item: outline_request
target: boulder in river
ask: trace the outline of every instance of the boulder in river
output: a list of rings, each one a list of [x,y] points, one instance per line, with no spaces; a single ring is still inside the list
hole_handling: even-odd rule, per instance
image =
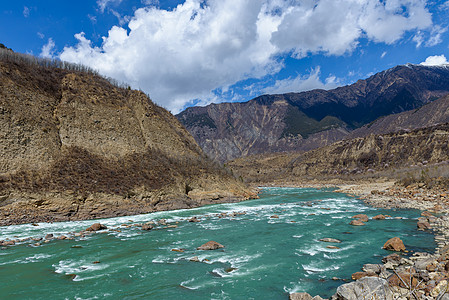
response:
[[[359,220],[353,220],[348,224],[355,226],[362,226],[366,225],[365,223]]]
[[[197,248],[197,250],[215,250],[220,248],[224,248],[225,247],[221,244],[217,242],[213,241],[210,241],[206,243]]]
[[[369,219],[367,215],[365,214],[359,214],[354,216],[351,218],[356,219],[363,222],[368,222]]]
[[[200,222],[200,220],[195,216],[191,218],[187,221],[190,222]]]
[[[323,238],[318,241],[324,242],[335,243],[341,243],[341,241],[337,239],[331,238]]]
[[[402,241],[399,237],[394,237],[385,242],[383,249],[389,250],[392,251],[404,251],[406,250],[404,245]]]
[[[144,230],[148,231],[154,228],[153,227],[153,226],[149,224],[145,224],[143,225],[142,225],[141,229]]]
[[[333,295],[331,299],[336,300],[349,300],[372,299],[376,299],[393,300],[393,295],[390,289],[386,280],[376,277],[364,277],[356,281],[342,285],[337,288],[337,292]]]
[[[371,219],[376,220],[385,220],[386,218],[384,215],[380,214],[375,216]]]
[[[52,240],[54,237],[54,235],[52,234],[48,234],[45,236],[45,240]]]
[[[85,230],[87,231],[97,231],[107,229],[107,226],[104,225],[99,223],[94,223],[94,224],[90,226],[90,227]]]

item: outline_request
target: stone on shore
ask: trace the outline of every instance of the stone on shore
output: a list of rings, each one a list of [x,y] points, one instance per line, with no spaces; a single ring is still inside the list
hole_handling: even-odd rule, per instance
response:
[[[366,272],[356,272],[352,274],[352,277],[351,275],[352,280],[356,280],[360,279],[364,277],[370,276],[374,276],[374,274],[370,274]]]
[[[104,225],[99,223],[94,223],[94,224],[90,226],[90,227],[85,230],[86,231],[97,231],[107,229],[107,226]]]
[[[333,295],[331,299],[336,300],[351,300],[370,299],[374,299],[393,300],[393,295],[390,289],[386,280],[376,277],[364,277],[356,281],[342,285],[337,288],[337,292]]]
[[[197,250],[215,250],[220,248],[224,248],[225,247],[221,244],[217,242],[213,241],[210,241],[206,243],[197,248]]]
[[[412,275],[408,272],[404,272],[396,274],[394,274],[388,278],[388,282],[391,286],[395,286],[407,289],[410,289],[410,284],[412,289],[415,289],[418,284],[418,280]]]
[[[397,251],[397,252],[406,250],[404,245],[401,239],[397,237],[395,237],[390,239],[384,244],[383,249],[391,251]]]
[[[380,214],[381,215],[377,215],[372,218],[374,220],[385,220],[386,218],[384,215]]]
[[[359,220],[353,220],[348,224],[355,226],[362,226],[366,225],[365,223]]]
[[[324,242],[335,243],[341,243],[341,241],[337,239],[331,238],[323,238],[318,241]]]
[[[369,219],[367,215],[363,214],[359,214],[354,216],[351,218],[356,219],[362,222],[368,222]]]

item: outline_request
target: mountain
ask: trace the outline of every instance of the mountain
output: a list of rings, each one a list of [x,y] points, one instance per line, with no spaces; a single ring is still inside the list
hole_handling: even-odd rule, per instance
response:
[[[426,172],[432,172],[438,176],[447,176],[449,169],[449,123],[412,130],[404,130],[383,135],[372,135],[362,138],[340,141],[328,146],[302,153],[278,153],[264,154],[242,157],[227,163],[230,168],[249,182],[260,184],[284,183],[316,180],[320,182],[333,179],[346,179],[346,180],[375,177],[388,177],[396,179],[418,172],[420,176],[427,176]],[[428,165],[427,171],[421,167]]]
[[[400,113],[378,118],[378,119],[351,132],[346,138],[349,139],[359,137],[363,137],[372,134],[390,133],[403,130],[405,131],[420,128],[428,127],[449,122],[449,94],[431,102],[426,104],[419,108]]]
[[[247,199],[252,193],[229,173],[208,158],[192,137],[172,114],[153,103],[144,93],[126,88],[99,76],[93,71],[81,66],[14,53],[10,50],[0,49],[0,225],[29,222],[85,219],[144,213],[161,210],[196,207],[204,204]]]
[[[346,137],[351,131],[374,121],[380,117],[416,109],[449,93],[449,65],[435,67],[406,64],[378,73],[364,80],[360,80],[353,84],[327,91],[321,90],[275,95],[263,95],[244,103],[229,103],[213,104],[203,107],[190,107],[176,116],[210,157],[221,162],[227,161],[238,157],[255,154],[288,151],[305,151],[333,143]]]

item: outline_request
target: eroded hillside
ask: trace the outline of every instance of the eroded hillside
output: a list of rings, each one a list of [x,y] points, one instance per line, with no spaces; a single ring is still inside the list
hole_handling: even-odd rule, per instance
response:
[[[118,87],[93,73],[58,68],[37,62],[30,58],[19,59],[14,55],[4,55],[0,61],[0,214],[1,224],[35,221],[48,221],[92,218],[149,212],[159,210],[195,207],[202,204],[247,199],[251,194],[247,188],[226,171],[207,158],[195,141],[173,115],[155,104],[142,92]]]
[[[449,163],[449,123],[425,128],[382,135],[371,135],[367,137],[341,141],[331,145],[300,154],[292,153],[257,155],[240,158],[228,163],[229,167],[236,173],[250,182],[257,183],[280,183],[303,182],[313,180],[345,179],[347,180],[364,177],[386,176],[395,179],[401,178],[407,172],[416,167],[420,169],[426,165],[435,168]]]

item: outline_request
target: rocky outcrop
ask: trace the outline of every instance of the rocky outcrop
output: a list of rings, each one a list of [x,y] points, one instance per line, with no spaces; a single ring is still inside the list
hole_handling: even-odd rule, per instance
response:
[[[411,129],[430,126],[439,123],[447,122],[448,113],[440,112],[430,115],[437,110],[433,108],[425,108],[422,112],[426,117],[416,121],[412,115],[424,105],[447,94],[449,90],[449,66],[433,67],[407,64],[384,71],[350,85],[327,91],[317,90],[299,93],[291,93],[279,95],[264,95],[243,103],[230,103],[212,104],[205,107],[191,107],[176,116],[183,123],[199,144],[210,157],[222,162],[249,155],[287,151],[306,151],[333,143],[346,137],[355,128],[368,124],[366,128],[350,137],[362,137],[372,133],[387,133],[401,127]],[[372,122],[380,117],[404,112],[409,111],[408,123],[389,119],[381,123],[376,121],[373,130],[369,129]],[[404,124],[396,128],[392,123]]]
[[[119,87],[90,71],[86,71],[77,66],[60,69],[54,66],[64,64],[11,53],[0,50],[0,93],[0,225],[30,222],[87,219],[144,213],[161,210],[188,208],[213,203],[239,201],[251,197],[251,192],[228,172],[207,158],[193,138],[172,114],[155,104],[142,92]]]

